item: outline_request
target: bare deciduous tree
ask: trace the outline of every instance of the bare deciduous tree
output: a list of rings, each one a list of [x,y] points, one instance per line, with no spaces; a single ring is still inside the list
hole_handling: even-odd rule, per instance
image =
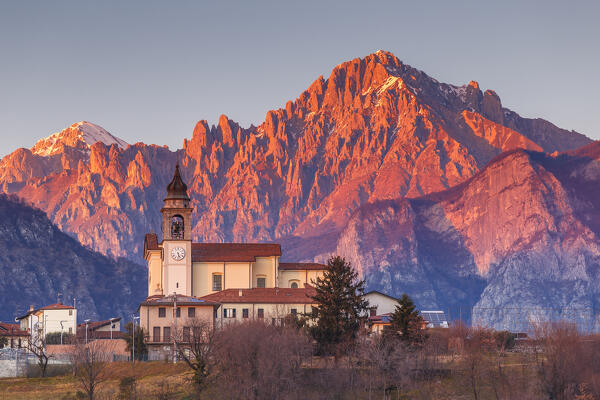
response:
[[[46,338],[40,333],[38,334],[33,334],[30,338],[27,343],[27,347],[28,351],[32,353],[37,359],[37,364],[40,370],[41,376],[44,377],[46,376],[48,363],[52,356],[47,351],[47,347]]]
[[[107,366],[112,360],[115,348],[114,342],[110,341],[95,340],[86,344],[81,342],[76,342],[73,346],[69,355],[74,370],[74,374],[80,386],[87,395],[89,400],[93,400],[99,385],[106,381],[109,376],[107,372]]]
[[[489,375],[489,361],[488,357],[490,352],[495,349],[495,343],[492,331],[488,329],[476,327],[469,329],[467,337],[464,343],[464,351],[462,359],[468,381],[468,384],[475,400],[480,399],[480,390],[485,377]]]
[[[177,344],[177,351],[179,359],[183,360],[193,371],[193,381],[198,394],[202,392],[206,387],[211,376],[215,363],[215,332],[211,323],[201,319],[187,319],[186,326],[178,328],[175,333],[175,337]]]
[[[539,324],[534,327],[535,335],[539,345],[536,359],[537,367],[542,391],[552,399],[559,400],[573,398],[577,395],[583,383],[583,375],[590,366],[586,361],[588,355],[584,350],[583,342],[576,325],[564,322]]]
[[[389,337],[385,338],[376,336],[368,339],[362,340],[359,346],[360,352],[360,364],[363,368],[365,381],[363,383],[370,399],[375,394],[379,392],[383,395],[377,398],[387,399],[391,398],[394,391],[399,397],[406,388],[407,383],[410,379],[410,363],[408,359],[409,354],[404,343],[398,337]]]
[[[228,398],[237,399],[287,399],[302,392],[300,381],[302,374],[302,364],[310,355],[311,346],[308,337],[295,329],[283,326],[274,326],[258,321],[253,321],[246,323],[230,325],[218,333],[217,344],[217,354],[219,373],[218,386],[222,394],[227,393]]]

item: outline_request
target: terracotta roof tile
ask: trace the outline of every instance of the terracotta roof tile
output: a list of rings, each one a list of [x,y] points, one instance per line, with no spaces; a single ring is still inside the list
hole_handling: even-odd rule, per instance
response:
[[[200,298],[190,296],[176,295],[177,306],[217,306],[220,304],[215,302],[208,299]],[[174,295],[168,296],[150,296],[143,302],[139,305],[152,306],[164,306],[173,305],[174,299]]]
[[[92,321],[88,323],[88,331],[92,331],[102,327],[105,326],[110,325],[111,321],[116,323],[120,321],[121,320],[120,316],[119,318],[115,318],[111,320],[96,321]],[[82,323],[78,325],[78,329],[82,326],[85,330],[85,323]]]
[[[25,318],[30,315],[39,311],[46,310],[51,310],[70,309],[74,309],[74,307],[62,304],[63,303],[58,303],[46,306],[45,306],[38,309],[30,310],[25,314],[16,318],[16,320],[20,320]]]
[[[267,243],[192,243],[192,261],[195,262],[254,262],[257,257],[281,256],[281,247],[279,244]]]
[[[286,303],[299,304],[311,304],[315,302],[310,298],[316,294],[315,288],[307,284],[304,288],[293,289],[289,288],[264,288],[242,289],[226,289],[200,298],[221,303],[269,303],[282,304]]]
[[[279,262],[279,270],[323,270],[328,269],[328,266],[323,264],[317,263],[295,263]]]
[[[55,304],[54,304],[42,307],[35,311],[44,310],[49,310],[68,309],[74,309],[74,307],[62,304],[63,303],[57,303]]]
[[[20,325],[18,324],[14,324],[4,323],[0,322],[0,336],[5,336],[9,337],[13,336],[29,336],[29,333],[20,329]]]
[[[145,237],[144,246],[145,250],[159,250],[157,235],[154,233],[150,233],[145,235]]]

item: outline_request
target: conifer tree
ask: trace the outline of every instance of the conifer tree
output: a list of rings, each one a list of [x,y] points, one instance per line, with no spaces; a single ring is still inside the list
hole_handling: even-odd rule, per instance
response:
[[[125,327],[126,332],[124,336],[126,343],[126,350],[131,353],[132,357],[135,357],[136,360],[143,360],[148,353],[147,345],[144,340],[145,333],[143,329],[139,326],[135,326],[135,346],[133,346],[133,325],[130,321]],[[133,354],[133,347],[135,347],[135,354]]]
[[[384,330],[384,334],[388,337],[397,337],[404,342],[411,345],[421,344],[425,338],[424,325],[424,320],[417,309],[412,299],[407,294],[403,294],[399,302],[391,316],[391,325]]]
[[[315,283],[316,295],[312,298],[316,304],[313,308],[313,317],[317,323],[310,328],[311,334],[318,344],[320,353],[331,353],[335,345],[353,340],[361,327],[367,308],[367,302],[363,298],[365,282],[358,279],[358,274],[345,259],[339,256],[332,257],[328,261],[328,267],[322,278],[317,278]]]

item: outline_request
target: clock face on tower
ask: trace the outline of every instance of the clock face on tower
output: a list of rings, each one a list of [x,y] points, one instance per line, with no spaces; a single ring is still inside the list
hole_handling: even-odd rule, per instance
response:
[[[174,260],[178,261],[182,260],[185,256],[185,249],[181,247],[174,247],[171,251],[171,256]]]

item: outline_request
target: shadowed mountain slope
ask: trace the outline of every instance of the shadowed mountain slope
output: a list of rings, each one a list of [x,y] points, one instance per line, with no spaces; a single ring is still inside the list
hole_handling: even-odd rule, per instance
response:
[[[133,312],[146,293],[146,271],[144,267],[125,259],[114,260],[85,248],[75,240],[62,232],[50,222],[43,212],[32,208],[14,199],[1,194],[0,199],[0,305],[0,320],[13,321],[16,316],[24,314],[32,303],[35,307],[56,303],[58,293],[62,294],[63,303],[72,304],[75,297],[80,319],[89,319],[107,318],[120,316],[127,317]]]

